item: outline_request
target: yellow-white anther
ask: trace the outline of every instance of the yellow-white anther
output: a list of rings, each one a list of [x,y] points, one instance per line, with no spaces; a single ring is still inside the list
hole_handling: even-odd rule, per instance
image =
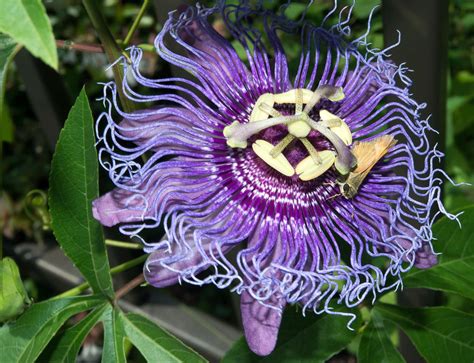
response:
[[[304,104],[308,102],[311,98],[313,95],[313,91],[306,89],[294,89],[283,93],[277,94],[274,95],[274,102],[278,104],[295,104],[295,103],[297,96],[297,92],[301,92],[302,96],[302,103]]]
[[[328,170],[334,163],[336,158],[336,154],[332,151],[328,150],[325,150],[317,153],[321,160],[320,164],[316,164],[312,156],[309,156],[304,159],[296,166],[295,170],[301,180],[308,181],[314,179],[318,177]]]
[[[327,125],[346,145],[352,144],[352,134],[348,126],[342,119],[326,110],[321,110],[319,115],[323,123]]]
[[[270,93],[265,93],[260,96],[255,104],[251,114],[249,122],[257,121],[266,119],[271,115],[267,112],[261,109],[260,105],[265,104],[267,108],[273,108],[275,95],[274,95]]]
[[[260,157],[264,162],[282,174],[286,176],[293,176],[295,172],[293,168],[289,162],[284,155],[280,153],[277,157],[272,157],[270,154],[274,146],[270,143],[264,140],[259,139],[251,146],[256,155]]]

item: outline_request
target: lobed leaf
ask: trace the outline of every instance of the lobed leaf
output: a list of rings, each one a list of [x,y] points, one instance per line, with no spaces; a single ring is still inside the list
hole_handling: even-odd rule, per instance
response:
[[[359,325],[359,318],[350,327],[355,330],[350,330],[347,326],[349,318],[344,316],[327,314],[318,316],[312,314],[305,317],[300,313],[293,309],[287,308],[284,314],[276,348],[269,356],[263,357],[257,355],[250,351],[244,338],[239,339],[227,353],[223,359],[222,363],[244,363],[265,362],[278,363],[276,362],[293,363],[309,362],[314,363],[326,361],[346,347],[355,336]]]
[[[120,313],[117,309],[110,306],[104,315],[103,321],[104,329],[104,345],[102,355],[102,363],[122,363],[127,361],[124,344],[126,338],[121,321],[119,317]]]
[[[388,334],[388,330],[383,321],[376,312],[373,311],[371,320],[366,327],[361,337],[357,357],[357,363],[370,363],[374,362],[385,363],[404,363],[405,361],[398,350],[394,346]]]
[[[75,363],[77,360],[77,356],[83,342],[92,329],[98,322],[101,318],[109,305],[108,303],[103,303],[95,308],[85,317],[72,327],[67,329],[56,337],[47,347],[48,352],[47,356],[44,356],[45,360],[50,363]]]
[[[404,278],[404,285],[407,287],[422,287],[449,292],[455,293],[474,300],[473,278],[474,274],[474,224],[471,223],[474,218],[474,206],[469,206],[459,218],[463,228],[459,228],[458,224],[450,220],[445,217],[439,220],[433,227],[433,235],[437,238],[433,242],[435,251],[440,252],[439,263],[435,266],[429,269],[424,270],[418,269],[412,269]]]
[[[4,99],[7,73],[8,67],[17,52],[20,48],[13,39],[3,34],[0,34],[0,142],[5,141],[11,142],[13,139],[13,125],[7,109],[4,103]]]
[[[384,318],[393,322],[401,328],[408,336],[422,356],[430,363],[463,362],[472,362],[474,359],[474,339],[472,339],[472,335],[474,324],[474,314],[472,314],[444,307],[418,308],[404,308],[394,305],[378,304],[375,308]]]
[[[49,183],[49,201],[53,231],[58,241],[65,253],[77,267],[87,280],[95,293],[102,293],[112,299],[113,290],[109,264],[101,225],[92,216],[92,201],[98,197],[98,165],[94,139],[93,118],[84,88],[78,97],[69,114],[64,127],[60,135],[52,161]]]
[[[8,323],[0,328],[0,357],[3,362],[14,363],[34,362],[36,359],[66,320],[77,313],[88,310],[104,302],[103,298],[96,296],[82,296],[76,297],[50,300],[34,304],[22,315],[13,323]]]
[[[23,45],[34,55],[53,68],[57,70],[58,64],[57,50],[51,25],[41,0],[0,0],[0,32],[7,34],[17,42]]]
[[[197,363],[202,362],[206,362],[206,360],[174,337],[143,316],[136,314],[126,314],[121,313],[119,316],[124,332],[133,345],[137,348],[148,362],[181,362],[185,363],[190,362]]]

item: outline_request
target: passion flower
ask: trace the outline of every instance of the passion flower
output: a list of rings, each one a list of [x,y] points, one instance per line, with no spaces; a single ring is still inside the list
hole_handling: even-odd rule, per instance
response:
[[[171,14],[155,41],[158,55],[166,61],[189,72],[193,79],[173,78],[150,79],[140,74],[141,49],[131,47],[129,57],[121,59],[126,72],[140,85],[149,89],[145,96],[131,89],[125,78],[123,85],[105,84],[103,101],[107,110],[99,119],[97,127],[101,162],[117,188],[96,200],[93,207],[95,217],[106,226],[119,225],[123,234],[139,237],[144,230],[164,226],[166,233],[162,241],[142,240],[149,257],[144,268],[146,279],[151,285],[162,287],[177,283],[212,284],[241,294],[242,319],[248,344],[255,353],[265,355],[274,350],[283,308],[288,304],[301,304],[304,312],[342,314],[331,307],[336,304],[353,307],[385,290],[397,288],[401,283],[400,274],[413,266],[428,268],[437,262],[431,244],[431,225],[438,212],[446,213],[440,199],[443,172],[435,167],[435,161],[443,155],[429,143],[430,124],[419,115],[424,106],[410,98],[408,69],[389,60],[386,51],[371,50],[365,37],[349,41],[348,8],[340,12],[338,24],[330,28],[310,24],[304,19],[294,22],[257,4],[242,0],[238,6],[219,1],[214,8],[192,7]],[[291,76],[280,36],[287,33],[298,34],[301,40],[301,54],[297,72]],[[126,114],[117,107],[117,87],[121,87],[132,101],[152,103],[154,107]],[[209,21],[214,15],[222,18],[229,34],[245,49],[246,61],[241,59],[229,41],[214,30]],[[368,146],[376,148],[379,140],[388,140],[383,151],[365,169]],[[253,28],[255,18],[263,21],[263,31]],[[421,169],[414,163],[415,158],[425,161]],[[122,120],[115,122],[113,108]]]

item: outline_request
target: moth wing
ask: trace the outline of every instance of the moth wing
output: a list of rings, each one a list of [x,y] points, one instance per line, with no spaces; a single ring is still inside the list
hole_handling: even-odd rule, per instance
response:
[[[389,150],[392,147],[396,144],[397,140],[391,135],[384,135],[373,140],[366,142],[356,142],[353,147],[352,152],[357,159],[358,165],[354,173],[363,173],[370,170]]]
[[[357,160],[357,167],[354,173],[362,173],[366,170],[371,168],[377,161],[376,156],[376,147],[374,142],[375,140],[367,142],[359,142],[355,143],[352,152]]]
[[[379,155],[377,160],[378,160],[384,156],[397,142],[397,140],[391,135],[384,135],[372,141],[375,141],[376,154]]]
[[[370,168],[367,168],[367,169],[360,173],[350,173],[350,174],[346,182],[348,184],[357,191],[364,180],[370,171]]]

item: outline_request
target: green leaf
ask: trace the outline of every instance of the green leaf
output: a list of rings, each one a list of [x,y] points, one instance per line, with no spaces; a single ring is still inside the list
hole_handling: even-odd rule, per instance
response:
[[[126,356],[124,343],[126,338],[125,335],[120,318],[120,312],[116,309],[110,306],[110,307],[104,316],[103,322],[104,326],[104,345],[102,355],[102,363],[123,363],[127,361]]]
[[[389,336],[389,329],[384,324],[384,322],[375,311],[373,311],[371,320],[363,332],[359,346],[357,358],[358,363],[370,363],[374,362],[383,363],[404,363],[405,361],[399,352],[394,346]]]
[[[47,347],[48,353],[47,355],[43,355],[45,361],[52,363],[75,363],[77,360],[77,356],[83,342],[91,330],[97,323],[99,321],[106,310],[110,305],[107,303],[103,303],[90,312],[89,314],[72,327],[67,329],[59,334]]]
[[[5,71],[9,61],[17,46],[16,42],[11,38],[4,34],[0,34],[0,85],[3,85],[5,82]]]
[[[305,317],[299,312],[292,308],[287,308],[284,314],[276,348],[269,356],[263,357],[257,355],[250,351],[244,338],[239,339],[227,353],[222,362],[223,363],[245,363],[264,362],[275,363],[280,362],[284,363],[309,362],[313,363],[324,362],[346,347],[355,336],[360,324],[358,319],[350,326],[355,330],[351,330],[346,326],[350,318],[343,316],[326,314],[318,316],[310,313]]]
[[[0,34],[0,142],[4,141],[11,142],[13,141],[13,127],[9,113],[7,108],[4,104],[4,99],[6,83],[6,79],[8,67],[14,57],[20,48],[13,39],[3,34]]]
[[[413,343],[422,356],[426,359],[428,363],[465,362],[472,362],[474,359],[474,339],[472,339],[474,323],[474,315],[444,307],[422,308],[404,308],[393,305],[377,304],[375,309],[386,319],[392,321],[404,331]]]
[[[34,55],[42,60],[56,70],[58,65],[57,51],[54,37],[51,26],[44,7],[40,0],[0,0],[0,32],[7,34],[17,42],[23,45]]]
[[[462,19],[462,23],[466,29],[466,31],[470,30],[470,28],[474,28],[474,15],[473,13],[469,13],[465,15],[464,15]]]
[[[5,325],[0,328],[0,355],[2,362],[15,363],[34,362],[47,344],[66,320],[77,313],[91,309],[104,301],[104,299],[96,296],[86,296],[84,297],[78,297],[50,300],[32,305],[15,323],[10,323]]]
[[[83,89],[71,110],[59,138],[51,165],[49,199],[53,231],[58,241],[66,254],[82,273],[96,293],[103,293],[109,297],[113,297],[113,291],[109,264],[101,225],[93,218],[91,205],[93,200],[98,197],[98,165],[93,126],[94,122],[85,90]]]
[[[285,10],[285,16],[292,20],[295,20],[299,18],[307,8],[307,4],[295,3],[290,3],[288,7]]]
[[[439,220],[433,227],[433,233],[437,240],[433,241],[435,251],[443,253],[439,256],[439,264],[427,270],[414,269],[407,274],[404,278],[404,285],[407,287],[422,287],[456,293],[474,300],[474,289],[472,288],[474,281],[474,225],[472,222],[474,219],[474,206],[469,206],[459,218],[463,227],[461,229],[457,223],[449,220],[445,217]]]
[[[21,314],[31,302],[23,284],[18,267],[15,262],[15,261],[7,257],[0,260],[0,323],[14,318]]]
[[[120,314],[120,318],[124,331],[131,342],[141,353],[148,362],[194,362],[192,363],[206,362],[206,360],[174,337],[160,328],[156,324],[142,316],[137,314]]]

